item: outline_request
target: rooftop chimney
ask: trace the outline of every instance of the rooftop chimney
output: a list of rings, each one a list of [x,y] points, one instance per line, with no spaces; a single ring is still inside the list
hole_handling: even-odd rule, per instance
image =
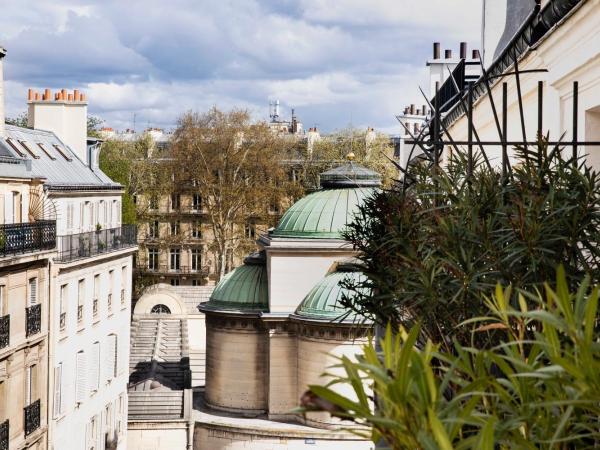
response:
[[[89,164],[87,146],[87,104],[85,100],[85,96],[76,90],[69,94],[65,88],[53,94],[50,89],[45,89],[43,96],[31,89],[28,93],[28,126],[40,130],[51,131],[81,159],[84,163]]]
[[[446,49],[445,52],[445,59],[451,59],[452,57],[452,50],[450,49]]]
[[[473,51],[472,49],[472,59],[479,60],[480,58],[480,54],[478,49],[474,49]]]
[[[6,54],[6,50],[0,46],[0,136],[5,136],[5,114],[4,93],[3,70],[3,59]]]
[[[466,59],[467,55],[467,43],[465,42],[461,42],[460,45],[460,58],[462,59]]]
[[[434,42],[433,45],[433,59],[435,60],[440,59],[441,51],[441,49],[440,42]]]

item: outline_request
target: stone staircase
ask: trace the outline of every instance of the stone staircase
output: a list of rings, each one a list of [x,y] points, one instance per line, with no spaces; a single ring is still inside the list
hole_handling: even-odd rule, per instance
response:
[[[200,350],[190,349],[189,353],[190,363],[190,367],[192,374],[192,388],[205,386],[205,367],[206,353],[204,350]]]

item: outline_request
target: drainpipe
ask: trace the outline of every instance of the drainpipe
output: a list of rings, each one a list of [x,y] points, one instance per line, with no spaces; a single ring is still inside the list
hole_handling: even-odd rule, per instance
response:
[[[52,257],[48,257],[48,275],[47,284],[48,288],[47,301],[48,306],[47,309],[48,313],[47,328],[47,368],[48,372],[47,381],[47,399],[46,403],[47,407],[47,422],[48,426],[47,431],[47,446],[48,450],[54,450],[52,435],[53,433],[53,427],[50,425],[53,419],[54,397],[51,387],[54,381],[54,366],[51,364],[54,358],[54,347],[52,339],[53,334],[50,332],[51,328],[54,306],[53,308],[54,302],[52,296],[52,290],[54,276],[53,271],[53,261]]]

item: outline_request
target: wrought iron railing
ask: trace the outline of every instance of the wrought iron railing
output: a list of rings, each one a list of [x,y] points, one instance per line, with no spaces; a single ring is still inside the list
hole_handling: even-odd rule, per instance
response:
[[[58,261],[65,262],[91,257],[99,254],[113,252],[125,248],[132,247],[137,245],[137,231],[135,225],[124,225],[118,228],[104,229],[83,233],[61,236],[58,237]]]
[[[78,323],[79,321],[80,323],[83,319],[83,305],[78,305],[77,314]]]
[[[24,408],[24,428],[25,436],[28,436],[40,427],[40,401],[39,399]]]
[[[10,315],[6,315],[0,317],[0,349],[7,347],[10,343]],[[1,450],[1,446],[0,449]]]
[[[92,310],[93,316],[96,316],[98,313],[98,303],[99,303],[97,298],[94,298],[92,304]]]
[[[197,266],[197,268],[193,268],[192,266],[182,265],[178,267],[172,267],[168,265],[164,264],[153,266],[141,264],[138,264],[136,268],[139,272],[154,274],[192,274],[205,275],[209,273],[209,266]]]
[[[30,307],[26,308],[26,333],[27,337],[40,333],[41,329],[41,304],[37,304]]]
[[[125,304],[125,289],[121,289],[120,296],[121,303],[122,305]]]
[[[112,293],[109,293],[107,297],[107,304],[109,311],[112,307]]]
[[[0,225],[0,256],[28,253],[44,250],[50,250],[56,248],[56,221],[43,220],[29,223],[11,224]]]
[[[9,421],[8,419],[1,423],[0,424],[0,450],[8,450],[9,448]]]
[[[64,313],[60,313],[59,320],[59,329],[62,331],[64,331],[66,327],[66,312],[62,312]]]

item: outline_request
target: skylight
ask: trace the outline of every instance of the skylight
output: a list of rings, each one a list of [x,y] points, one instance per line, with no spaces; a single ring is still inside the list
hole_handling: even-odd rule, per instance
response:
[[[17,154],[22,157],[24,157],[27,155],[20,149],[19,149],[17,145],[12,138],[7,138],[6,140],[8,143]]]
[[[68,161],[72,161],[72,159],[63,148],[56,144],[52,144],[55,149]]]
[[[39,142],[37,144],[40,149],[52,160],[53,160],[57,159],[50,153],[48,149],[45,148],[43,143]]]
[[[19,142],[29,153],[33,158],[38,159],[41,157],[36,153],[34,151],[25,140],[20,140]]]

